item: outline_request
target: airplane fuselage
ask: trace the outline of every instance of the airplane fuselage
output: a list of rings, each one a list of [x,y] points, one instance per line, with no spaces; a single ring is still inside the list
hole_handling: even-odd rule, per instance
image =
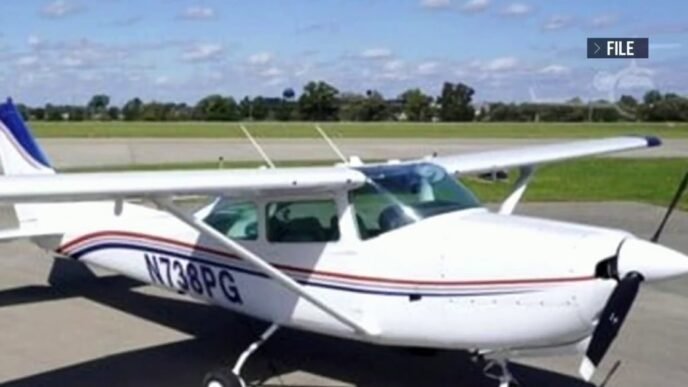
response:
[[[119,216],[110,202],[46,206],[43,219],[69,219],[73,227],[54,249],[58,254],[102,267],[151,284],[173,290],[252,317],[319,333],[388,345],[471,350],[533,350],[582,344],[592,332],[596,318],[614,287],[616,281],[595,277],[596,265],[605,258],[613,256],[627,234],[618,231],[515,216],[501,216],[480,208],[439,215],[365,241],[356,238],[354,218],[343,208],[340,219],[341,238],[337,242],[276,244],[264,240],[244,241],[243,245],[292,277],[330,304],[376,330],[379,334],[372,336],[359,335],[268,278],[250,264],[205,238],[167,213],[127,203]],[[261,209],[266,198],[257,200]]]

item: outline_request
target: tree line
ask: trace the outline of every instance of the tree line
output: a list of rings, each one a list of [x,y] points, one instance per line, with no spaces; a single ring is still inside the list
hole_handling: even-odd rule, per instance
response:
[[[672,93],[663,94],[656,90],[648,91],[640,101],[626,94],[617,101],[604,101],[584,102],[578,98],[560,104],[538,103],[486,103],[476,106],[473,102],[474,89],[463,83],[444,82],[439,96],[428,95],[418,88],[409,89],[394,98],[386,98],[377,90],[368,90],[364,93],[341,92],[335,87],[323,81],[313,81],[306,84],[298,98],[293,88],[286,88],[280,97],[247,96],[238,101],[232,97],[215,94],[204,97],[195,104],[153,101],[145,102],[139,98],[133,98],[121,106],[112,105],[109,96],[102,94],[94,95],[86,105],[50,105],[31,107],[21,104],[17,105],[25,118],[30,120],[63,121],[99,120],[106,121],[261,121],[265,120],[286,121],[402,121],[428,122],[503,121],[528,122],[540,121],[553,122],[572,122],[657,121],[688,121],[688,98]]]

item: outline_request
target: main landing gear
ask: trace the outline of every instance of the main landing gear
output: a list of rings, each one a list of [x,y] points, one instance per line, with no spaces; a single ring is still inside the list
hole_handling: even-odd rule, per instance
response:
[[[508,364],[508,359],[503,356],[497,356],[493,355],[488,358],[483,357],[482,355],[479,355],[474,358],[474,362],[483,365],[484,363],[483,372],[486,377],[499,381],[499,387],[511,387],[520,385],[509,369]]]
[[[209,372],[204,378],[203,383],[203,387],[246,387],[246,385],[240,374],[241,369],[250,356],[264,344],[278,329],[280,325],[272,324],[260,337],[259,339],[249,345],[240,356],[232,369],[225,367]]]

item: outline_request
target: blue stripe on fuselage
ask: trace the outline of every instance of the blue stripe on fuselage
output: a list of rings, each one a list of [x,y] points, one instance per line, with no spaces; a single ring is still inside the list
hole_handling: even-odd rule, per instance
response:
[[[299,283],[306,286],[312,286],[334,290],[358,293],[391,296],[400,296],[407,297],[411,296],[434,297],[473,297],[529,293],[536,290],[501,291],[465,292],[439,293],[416,291],[382,290],[365,289],[342,285],[322,282],[317,280],[304,280],[294,279]],[[262,278],[269,278],[264,273],[214,261],[154,247],[137,245],[132,244],[108,242],[87,247],[72,254],[71,257],[77,260],[88,254],[101,250],[112,249],[124,249],[142,252],[147,252],[170,256],[195,262],[222,268],[232,271]]]

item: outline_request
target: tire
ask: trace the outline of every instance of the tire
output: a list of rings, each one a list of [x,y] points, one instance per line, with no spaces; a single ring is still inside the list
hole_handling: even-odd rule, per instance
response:
[[[244,387],[239,377],[235,375],[227,369],[218,369],[210,372],[206,374],[203,380],[203,387]]]

